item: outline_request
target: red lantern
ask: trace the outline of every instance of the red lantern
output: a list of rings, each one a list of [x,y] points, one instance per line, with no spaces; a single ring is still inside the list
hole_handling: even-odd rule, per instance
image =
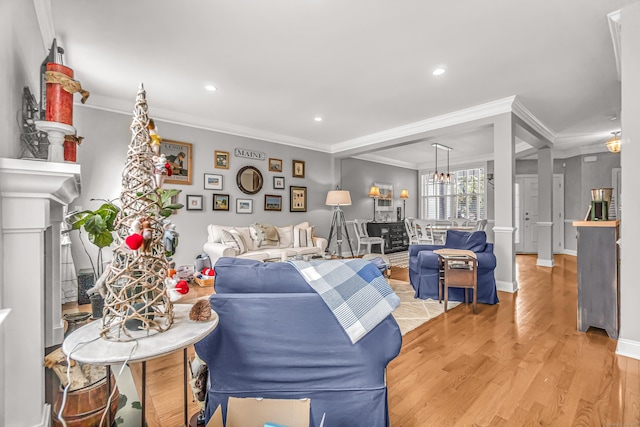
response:
[[[73,93],[65,89],[64,84],[65,81],[73,80],[73,70],[61,64],[51,62],[46,65],[47,72],[46,83],[46,111],[45,120],[49,121],[62,123],[73,126]]]

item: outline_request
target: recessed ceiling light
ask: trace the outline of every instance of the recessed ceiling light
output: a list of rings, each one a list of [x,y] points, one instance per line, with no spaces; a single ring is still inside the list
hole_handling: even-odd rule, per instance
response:
[[[313,119],[317,122],[322,122],[323,118],[321,117],[316,117]]]
[[[205,89],[209,91],[213,91],[212,92],[217,90],[217,89],[214,85],[208,84],[209,85],[205,85]]]
[[[446,70],[443,68],[440,67],[435,69],[434,70],[432,73],[434,76],[438,76],[444,74]]]

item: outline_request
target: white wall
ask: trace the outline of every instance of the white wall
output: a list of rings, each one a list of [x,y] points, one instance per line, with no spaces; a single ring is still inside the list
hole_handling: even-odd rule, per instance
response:
[[[617,353],[640,359],[640,310],[636,307],[640,297],[640,285],[638,280],[637,259],[640,252],[637,245],[640,240],[640,224],[637,220],[637,216],[640,211],[640,194],[636,185],[640,180],[640,169],[637,164],[640,157],[640,93],[640,2],[622,9],[622,115],[622,135],[623,139],[621,155],[622,167],[622,193],[621,197],[622,213],[622,234],[620,304],[621,328],[618,342]]]
[[[163,188],[174,188],[182,190],[179,201],[184,204],[187,195],[204,195],[204,211],[181,210],[170,218],[179,234],[179,245],[174,258],[177,265],[193,264],[195,257],[202,252],[202,245],[207,241],[206,226],[211,223],[227,225],[247,225],[254,222],[265,222],[277,225],[296,224],[307,220],[316,227],[316,235],[327,237],[331,220],[331,209],[325,205],[326,192],[333,187],[333,163],[329,154],[169,123],[156,121],[159,133],[164,139],[193,143],[194,159],[191,185],[166,184]],[[76,105],[74,112],[74,123],[79,135],[86,137],[78,149],[78,161],[82,166],[82,195],[71,207],[80,207],[84,209],[97,209],[101,202],[90,202],[91,198],[109,199],[118,197],[120,193],[122,172],[131,135],[131,115],[119,114]],[[246,195],[239,190],[236,184],[236,172],[245,165],[255,165],[262,173],[264,180],[263,190],[255,195]],[[273,157],[283,159],[283,173],[268,172],[267,161],[244,159],[233,155],[234,148],[243,148],[265,152],[266,158]],[[290,185],[308,187],[307,213],[289,212],[289,189]],[[77,239],[77,232],[72,232],[72,251],[77,269],[91,267]],[[204,190],[204,173],[223,174],[223,191]],[[230,211],[212,211],[212,193],[230,194]],[[264,211],[264,194],[282,195],[283,207],[282,212]],[[230,169],[214,169],[213,162],[215,149],[230,152]],[[237,197],[252,199],[254,204],[253,214],[235,214],[235,201]],[[304,160],[306,164],[305,178],[292,178],[292,159]],[[285,190],[273,190],[273,176],[285,176]],[[131,90],[132,107],[136,96],[137,87]],[[89,243],[87,247],[95,254],[94,246]],[[153,116],[153,104],[148,110]]]
[[[0,70],[0,122],[0,157],[17,158],[20,153],[20,127],[15,116],[21,108],[23,87],[28,86],[37,99],[39,95],[39,67],[47,52],[44,47],[32,1],[22,0],[1,0],[0,5]]]

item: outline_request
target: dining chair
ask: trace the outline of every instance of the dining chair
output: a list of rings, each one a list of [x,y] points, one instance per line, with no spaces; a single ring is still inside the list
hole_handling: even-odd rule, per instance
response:
[[[380,245],[380,249],[382,254],[384,254],[385,239],[381,237],[373,237],[368,235],[367,226],[367,221],[360,219],[354,219],[353,221],[357,243],[357,251],[356,255],[359,255],[362,246],[366,246],[365,247],[366,254],[370,254],[372,250],[372,245]]]
[[[404,223],[405,221],[405,226],[410,245],[413,244],[417,244],[419,243],[415,227],[415,218],[405,218]]]
[[[414,222],[414,227],[416,234],[417,239],[419,244],[434,244],[434,237],[432,223],[430,220],[422,220],[416,219]]]
[[[487,225],[487,219],[477,220],[475,231],[486,231]]]

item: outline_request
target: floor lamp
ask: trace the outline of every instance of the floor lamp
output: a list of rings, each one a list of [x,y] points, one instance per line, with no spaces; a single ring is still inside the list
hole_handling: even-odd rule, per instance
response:
[[[403,203],[403,219],[407,218],[406,217],[406,199],[410,198],[409,197],[408,190],[406,189],[402,189],[399,198],[402,199]]]
[[[344,214],[340,207],[345,206],[352,205],[349,191],[343,190],[333,190],[328,192],[326,200],[326,205],[335,207],[333,212],[333,216],[328,241],[327,248],[329,248],[335,232],[335,235],[338,252],[338,257],[342,259],[342,233],[344,230],[352,257],[354,252],[353,251],[344,216]]]
[[[377,199],[381,196],[379,187],[375,186],[371,186],[368,196],[373,199],[373,222],[376,222],[376,199]]]

